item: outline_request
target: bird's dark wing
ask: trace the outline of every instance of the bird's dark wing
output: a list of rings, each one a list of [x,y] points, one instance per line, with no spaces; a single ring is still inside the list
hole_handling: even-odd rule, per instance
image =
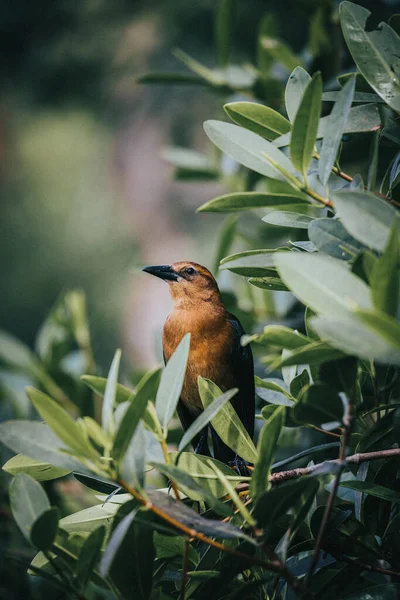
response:
[[[249,345],[243,347],[240,342],[241,338],[245,333],[239,320],[229,312],[229,320],[232,325],[235,333],[232,345],[232,352],[231,356],[232,366],[235,376],[235,385],[239,388],[239,392],[232,398],[232,404],[250,436],[252,439],[254,434],[255,412],[255,392],[253,355]]]
[[[241,346],[240,341],[245,332],[239,320],[229,312],[228,317],[233,329],[233,334],[230,361],[230,369],[233,376],[234,386],[239,388],[238,392],[230,401],[251,438],[253,438],[255,417],[255,397],[254,368],[252,352],[249,346]],[[235,460],[235,453],[227,446],[222,441],[211,426],[214,452],[214,457],[223,462],[228,463]]]

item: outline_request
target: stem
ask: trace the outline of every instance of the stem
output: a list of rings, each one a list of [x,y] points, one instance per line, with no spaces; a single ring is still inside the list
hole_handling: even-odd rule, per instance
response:
[[[186,537],[185,542],[183,560],[182,573],[182,577],[180,595],[179,600],[185,600],[185,590],[187,582],[188,560],[190,544],[188,539]]]
[[[306,588],[308,588],[318,562],[322,544],[328,523],[330,519],[341,475],[346,465],[346,453],[351,433],[352,419],[352,400],[349,399],[347,404],[343,421],[344,428],[342,444],[341,444],[338,461],[339,467],[335,477],[333,487],[328,499],[318,533],[313,554],[312,559],[305,581]]]
[[[305,192],[305,193],[319,202],[323,203],[325,206],[329,207],[333,207],[333,205],[331,201],[327,198],[322,197],[322,196],[315,192],[311,189],[307,187],[301,189]]]

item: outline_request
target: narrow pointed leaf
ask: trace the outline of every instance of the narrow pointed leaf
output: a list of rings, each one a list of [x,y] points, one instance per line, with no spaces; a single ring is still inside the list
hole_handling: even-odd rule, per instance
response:
[[[232,46],[234,27],[235,29],[237,7],[236,0],[218,0],[218,6],[216,11],[215,24],[215,42],[217,53],[217,59],[220,67],[225,67],[228,65]]]
[[[282,184],[282,192],[261,193],[255,192],[240,192],[228,194],[214,198],[197,209],[197,212],[238,212],[265,207],[269,207],[300,204],[308,204],[307,197],[288,184],[281,182],[276,182]]]
[[[308,85],[311,80],[311,76],[301,67],[297,66],[291,74],[288,80],[285,91],[285,99],[286,109],[289,119],[293,123],[304,93]]]
[[[86,539],[79,554],[79,559],[77,562],[75,574],[76,580],[79,586],[84,586],[90,578],[93,570],[101,554],[103,544],[106,533],[106,527],[101,525],[101,526],[91,532],[89,536]]]
[[[118,375],[121,356],[121,350],[116,350],[109,372],[103,400],[102,413],[102,426],[106,432],[111,437],[113,437],[115,433],[115,426],[113,414],[115,408],[116,398],[116,390],[118,379]]]
[[[157,393],[155,405],[158,417],[163,428],[165,437],[167,432],[169,423],[176,408],[181,392],[184,380],[189,353],[190,341],[190,334],[188,333],[182,339],[176,350],[170,358],[162,373],[159,387]]]
[[[308,84],[303,96],[294,121],[292,131],[290,145],[290,154],[293,165],[306,178],[308,169],[314,150],[318,127],[321,108],[322,86],[321,74],[317,73]]]
[[[185,432],[178,446],[178,450],[182,451],[205,426],[211,421],[228,401],[237,394],[238,390],[236,387],[231,390],[229,390],[213,400],[212,401],[195,420]]]
[[[331,112],[325,132],[319,160],[319,176],[322,183],[326,185],[331,174],[331,170],[334,165],[343,133],[345,125],[351,106],[353,99],[355,87],[355,77],[352,77],[344,86],[339,93],[337,99]]]
[[[372,297],[375,307],[391,316],[395,317],[398,311],[399,307],[400,277],[400,253],[399,232],[396,220],[392,227],[387,244],[381,257],[375,262],[369,282],[370,284]]]
[[[263,105],[252,102],[235,102],[224,105],[224,109],[228,116],[237,124],[263,137],[268,140],[272,140],[290,131],[291,127],[290,123],[287,119],[271,108]]]
[[[307,229],[314,219],[310,216],[295,212],[289,211],[280,211],[276,210],[263,217],[263,221],[271,225],[291,228],[302,229]]]
[[[38,461],[23,454],[17,454],[5,463],[2,468],[6,472],[14,476],[20,473],[25,473],[31,476],[37,481],[47,481],[62,477],[71,472],[71,469],[63,469],[55,467],[48,463],[43,461]]]
[[[256,501],[270,486],[269,479],[270,471],[278,440],[284,422],[285,414],[285,407],[281,406],[275,411],[264,425],[259,437],[257,448],[258,457],[255,466],[252,477],[250,489],[252,498]]]

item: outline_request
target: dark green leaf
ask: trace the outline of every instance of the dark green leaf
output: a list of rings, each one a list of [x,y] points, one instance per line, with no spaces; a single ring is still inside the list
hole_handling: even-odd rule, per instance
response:
[[[381,23],[378,30],[366,31],[367,20],[371,13],[361,6],[348,2],[343,2],[340,6],[340,18],[344,37],[351,54],[359,70],[371,86],[386,102],[395,111],[400,111],[400,97],[399,90],[400,82],[398,76],[398,60],[400,45],[400,40],[396,33],[386,23]]]
[[[72,473],[76,479],[81,483],[91,489],[101,493],[107,494],[107,495],[117,491],[119,489],[117,485],[110,481],[97,477],[85,475],[78,472]]]
[[[262,138],[258,135],[252,132],[235,125],[218,121],[209,120],[204,123],[204,129],[207,135],[214,144],[230,157],[246,167],[260,174],[274,179],[285,180],[287,176],[282,174],[284,172],[290,175],[297,175],[290,160],[270,142]],[[273,163],[279,165],[280,170],[277,170]]]
[[[234,29],[236,20],[236,15],[237,9],[236,0],[218,0],[218,4],[216,12],[215,23],[215,42],[219,67],[225,67],[229,63]]]
[[[146,432],[142,422],[139,422],[131,439],[124,456],[120,469],[123,479],[128,483],[140,488],[144,487],[144,475],[146,459],[147,445],[147,440],[146,433],[158,446],[158,442],[150,432]]]
[[[32,526],[30,534],[30,539],[32,544],[42,551],[47,551],[51,549],[57,534],[59,520],[59,516],[57,507],[52,507],[41,514],[35,521]]]
[[[207,81],[197,76],[189,74],[168,72],[153,72],[143,74],[136,78],[136,82],[140,84],[175,84],[204,85],[210,85]]]
[[[310,382],[310,377],[309,373],[307,369],[303,369],[297,376],[293,378],[290,384],[290,392],[294,398],[299,398],[305,387],[309,386]]]
[[[122,519],[115,528],[109,540],[104,554],[100,563],[100,572],[105,577],[110,577],[116,587],[126,600],[148,600],[151,594],[153,575],[153,565],[155,557],[155,550],[152,535],[148,529],[134,522],[135,512],[131,512]]]
[[[334,422],[341,422],[343,417],[343,404],[337,392],[328,386],[323,384],[316,384],[309,387],[307,391],[295,405],[291,410],[291,415],[293,419],[299,423],[303,423],[317,425]]]
[[[234,102],[225,105],[224,109],[228,116],[237,124],[263,137],[268,140],[272,140],[290,131],[291,126],[287,119],[271,108],[263,105],[252,102]]]
[[[399,233],[398,226],[394,221],[387,244],[381,257],[375,262],[370,279],[371,292],[373,301],[377,309],[386,313],[391,316],[395,317],[397,313],[399,305],[400,279],[399,267],[400,265],[400,254]]]
[[[303,174],[305,179],[307,176],[308,168],[313,154],[317,133],[321,108],[322,86],[321,74],[317,73],[308,84],[303,96],[295,117],[292,130],[290,145],[290,154],[294,167]]]
[[[250,487],[251,495],[255,502],[270,486],[269,478],[272,463],[281,430],[284,422],[285,412],[285,407],[281,406],[275,411],[264,425],[259,437],[257,448],[257,452],[258,456],[252,476]]]
[[[36,520],[44,513],[50,509],[50,504],[46,495],[41,485],[27,474],[21,473],[12,480],[9,490],[10,498],[10,503],[13,516],[19,528],[26,539],[30,541],[32,528]]]
[[[79,554],[79,558],[76,567],[75,576],[79,587],[84,586],[90,578],[97,562],[100,557],[106,533],[106,529],[104,526],[100,526],[89,534],[84,543]]]
[[[286,285],[282,281],[279,277],[271,277],[255,278],[253,277],[248,280],[249,283],[254,286],[262,289],[278,291],[289,291]]]
[[[319,176],[322,183],[326,185],[331,174],[332,168],[335,162],[342,136],[351,106],[355,88],[355,77],[352,77],[344,86],[340,92],[329,117],[324,136],[321,150],[318,168],[319,168]]]
[[[186,334],[183,338],[175,351],[170,358],[162,373],[160,384],[158,389],[155,403],[158,417],[163,428],[165,437],[166,437],[169,423],[172,417],[181,393],[184,379],[189,352],[190,340],[190,334]]]
[[[380,485],[375,484],[371,482],[353,480],[351,481],[341,482],[339,486],[362,492],[382,499],[391,502],[400,503],[400,492],[391,489]]]
[[[280,206],[298,204],[304,204],[308,202],[307,197],[299,191],[285,182],[275,181],[275,191],[265,193],[253,192],[240,192],[228,194],[214,198],[200,207],[196,212],[239,212],[257,208],[273,206]]]

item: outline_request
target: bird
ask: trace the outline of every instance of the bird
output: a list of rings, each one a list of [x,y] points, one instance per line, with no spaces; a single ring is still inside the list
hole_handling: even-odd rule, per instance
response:
[[[198,388],[198,376],[210,379],[224,392],[235,387],[239,390],[231,400],[232,405],[251,438],[253,438],[255,417],[255,392],[253,354],[249,345],[241,346],[241,338],[245,332],[239,320],[227,310],[223,302],[216,280],[208,269],[195,262],[181,261],[166,265],[144,267],[143,271],[164,280],[168,284],[174,307],[164,323],[162,338],[164,361],[167,362],[186,333],[191,333],[188,360],[182,390],[177,406],[177,411],[183,429],[187,430],[203,409]],[[221,440],[210,423],[194,439],[192,443],[195,453],[211,457],[208,441],[209,429],[211,433],[214,458],[239,469],[247,463]]]

